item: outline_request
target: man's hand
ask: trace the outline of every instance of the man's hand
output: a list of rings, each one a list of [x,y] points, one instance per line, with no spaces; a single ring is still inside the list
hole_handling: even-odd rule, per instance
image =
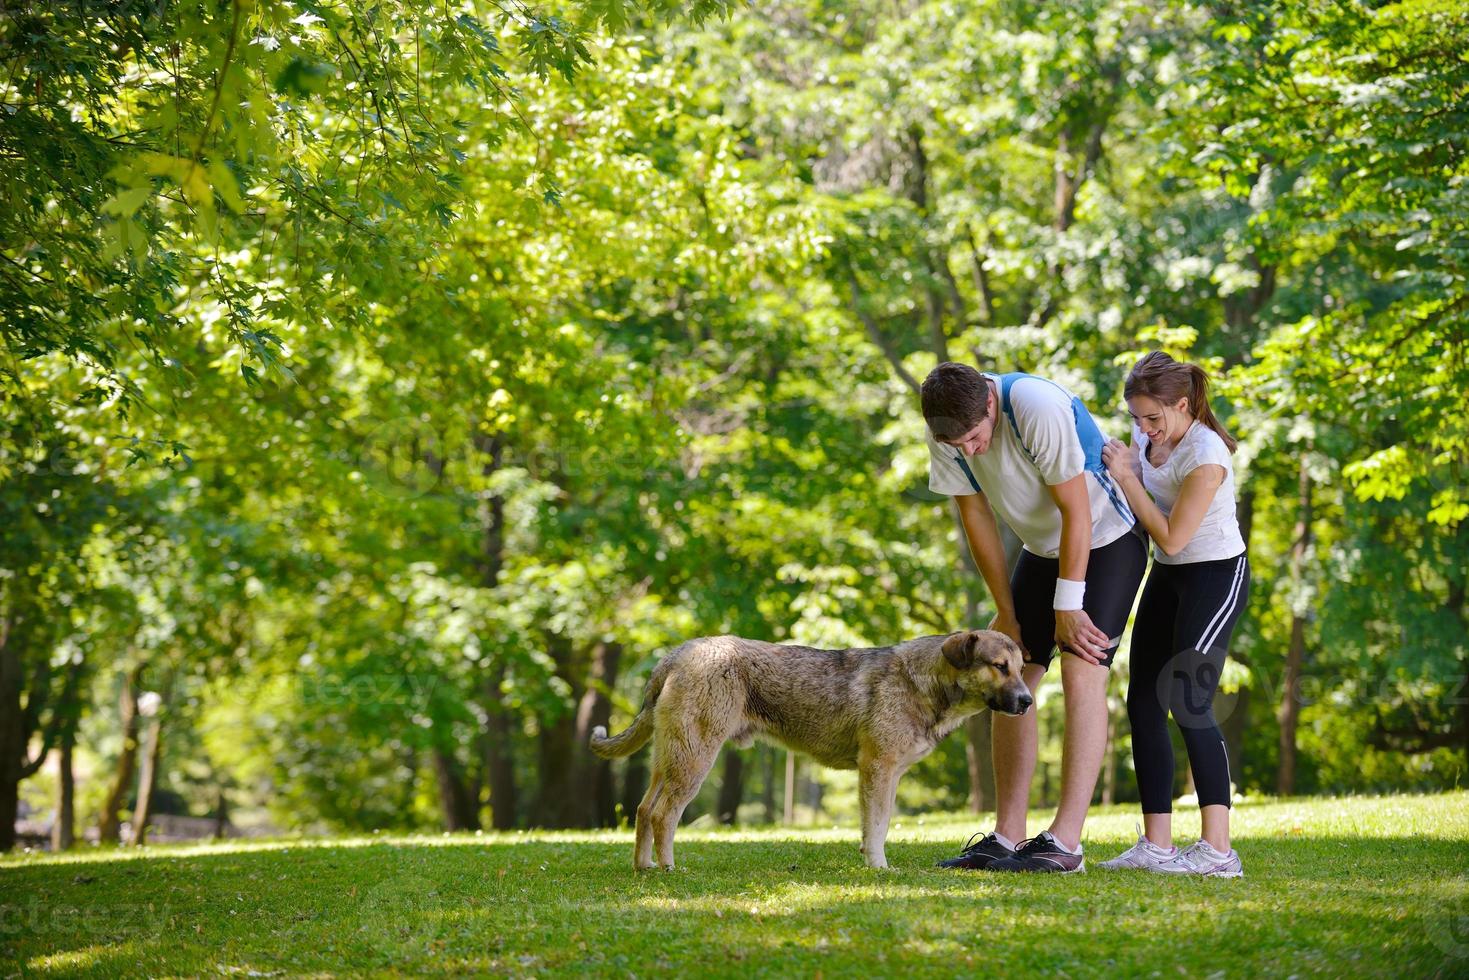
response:
[[[1002,633],[1011,638],[1021,650],[1024,662],[1030,662],[1030,655],[1021,638],[1021,630],[1017,619],[1012,615],[996,615],[986,629]]]
[[[1088,614],[1083,610],[1056,610],[1055,615],[1055,640],[1060,648],[1070,651],[1086,662],[1099,665],[1105,660],[1107,648],[1110,644],[1110,638],[1093,624]]]

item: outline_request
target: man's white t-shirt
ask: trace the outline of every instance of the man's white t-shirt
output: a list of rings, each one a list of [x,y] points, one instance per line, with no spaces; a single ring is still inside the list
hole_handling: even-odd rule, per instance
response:
[[[1222,439],[1213,429],[1195,420],[1162,465],[1155,468],[1148,459],[1148,440],[1134,425],[1133,442],[1139,451],[1144,485],[1165,517],[1170,514],[1188,474],[1200,465],[1211,464],[1222,466],[1225,472],[1224,480],[1217,489],[1198,529],[1185,547],[1172,556],[1155,547],[1153,559],[1162,564],[1183,564],[1233,558],[1246,551],[1238,523],[1235,494],[1236,486],[1230,451]]]
[[[929,431],[930,469],[929,489],[948,496],[965,496],[976,492],[959,459],[967,464],[994,511],[1017,533],[1027,550],[1041,557],[1058,558],[1061,534],[1061,514],[1047,488],[1068,481],[1085,471],[1085,454],[1076,431],[1070,392],[1047,379],[1026,377],[1015,380],[1011,387],[1011,406],[1024,443],[1024,448],[999,403],[1000,378],[992,374],[982,375],[995,385],[997,396],[995,426],[988,450],[980,456],[963,456],[959,448],[938,442]],[[1133,520],[1121,514],[1097,479],[1089,473],[1086,482],[1091,508],[1091,549],[1104,547],[1130,531]],[[1025,448],[1035,455],[1034,463]]]

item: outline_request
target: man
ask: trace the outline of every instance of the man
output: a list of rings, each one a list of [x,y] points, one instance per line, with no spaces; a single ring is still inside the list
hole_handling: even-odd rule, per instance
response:
[[[966,365],[950,362],[938,365],[923,382],[920,400],[929,431],[930,489],[955,498],[969,547],[998,609],[989,627],[1013,637],[1025,653],[1024,682],[1034,691],[1060,645],[1065,716],[1061,800],[1049,829],[1023,842],[1029,791],[1038,753],[1036,712],[992,719],[998,808],[995,830],[939,866],[1002,871],[1085,871],[1080,836],[1106,743],[1106,684],[1109,670],[1146,566],[1146,549],[1134,517],[1101,461],[1102,434],[1082,401],[1054,382],[1025,374],[985,375]],[[1014,529],[1025,546],[1012,575],[1008,576],[996,513]]]

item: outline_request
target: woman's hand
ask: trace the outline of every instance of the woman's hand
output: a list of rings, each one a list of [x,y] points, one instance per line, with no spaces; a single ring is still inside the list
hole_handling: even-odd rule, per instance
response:
[[[1102,459],[1112,477],[1119,482],[1133,480],[1142,481],[1141,464],[1136,447],[1129,446],[1116,439],[1109,439],[1102,449]]]

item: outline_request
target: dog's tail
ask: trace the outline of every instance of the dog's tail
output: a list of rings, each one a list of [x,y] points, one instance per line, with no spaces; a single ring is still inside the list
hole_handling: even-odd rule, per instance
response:
[[[590,735],[589,746],[596,755],[608,759],[626,757],[636,752],[646,744],[652,736],[654,727],[653,709],[664,685],[673,657],[669,655],[659,662],[651,674],[642,705],[629,727],[617,735],[609,737],[605,726],[596,726]]]

